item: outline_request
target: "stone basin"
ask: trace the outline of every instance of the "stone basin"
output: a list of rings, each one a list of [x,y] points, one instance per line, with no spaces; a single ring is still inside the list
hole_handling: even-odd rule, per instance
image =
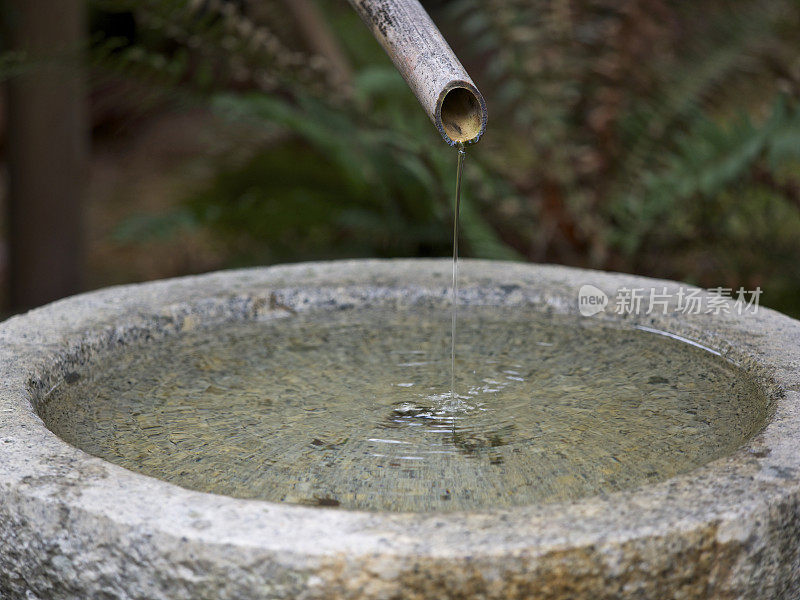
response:
[[[459,298],[463,306],[527,307],[551,314],[579,316],[578,290],[591,284],[611,297],[621,288],[666,291],[671,300],[665,311],[616,314],[610,308],[592,317],[678,339],[705,349],[736,365],[761,392],[765,421],[740,446],[686,473],[638,487],[559,502],[452,512],[372,512],[251,500],[195,491],[117,466],[67,444],[47,428],[39,412],[54,391],[107,353],[128,346],[139,348],[201,325],[269,319],[277,313],[392,306],[407,308],[448,305],[451,263],[440,259],[314,263],[225,272],[102,290],[62,300],[0,324],[0,598],[55,600],[64,598],[179,599],[304,598],[498,598],[585,599],[618,598],[798,598],[800,586],[800,323],[766,308],[740,315],[728,301],[727,309],[696,314],[677,310],[678,289],[692,289],[673,282],[561,267],[464,260]]]

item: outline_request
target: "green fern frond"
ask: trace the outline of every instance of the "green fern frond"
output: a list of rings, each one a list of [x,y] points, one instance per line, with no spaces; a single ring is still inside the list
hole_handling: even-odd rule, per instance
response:
[[[768,117],[762,123],[754,123],[749,115],[741,114],[735,119],[720,124],[708,118],[698,118],[690,130],[676,139],[674,151],[663,161],[663,167],[649,171],[642,179],[642,187],[612,204],[612,213],[620,225],[620,236],[617,240],[629,253],[635,251],[656,229],[675,222],[675,216],[682,214],[690,204],[712,201],[721,194],[730,193],[753,177],[753,170],[760,162],[765,162],[774,170],[787,162],[800,160],[800,104],[788,105],[786,99],[780,97],[774,104]]]

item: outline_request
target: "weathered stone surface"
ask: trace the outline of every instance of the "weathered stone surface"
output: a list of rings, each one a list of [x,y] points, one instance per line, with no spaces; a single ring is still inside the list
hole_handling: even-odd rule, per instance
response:
[[[766,390],[775,414],[766,428],[737,452],[685,475],[639,489],[568,503],[469,513],[369,513],[248,501],[190,491],[124,469],[88,455],[57,439],[36,415],[35,406],[78,367],[106,349],[143,338],[158,338],[205,321],[267,318],[276,311],[384,303],[439,305],[448,303],[449,261],[351,261],[236,271],[109,289],[66,299],[0,324],[0,599],[201,599],[282,598],[301,599],[534,598],[539,599],[800,598],[800,323],[764,308],[754,315],[678,314],[595,318],[625,318],[630,323],[684,336],[715,350],[743,367]],[[465,260],[460,299],[467,304],[539,305],[544,312],[576,313],[578,288],[590,283],[611,294],[621,286],[677,289],[677,283],[557,267]]]

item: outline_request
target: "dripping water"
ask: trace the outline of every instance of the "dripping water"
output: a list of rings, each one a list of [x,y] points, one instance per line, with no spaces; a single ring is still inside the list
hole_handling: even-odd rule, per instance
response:
[[[451,409],[455,410],[457,399],[455,362],[456,350],[457,317],[458,307],[458,247],[459,225],[460,202],[463,166],[465,155],[465,147],[463,143],[459,143],[457,165],[455,198],[453,216],[453,254],[451,311],[452,315],[451,332],[451,384],[450,399]]]

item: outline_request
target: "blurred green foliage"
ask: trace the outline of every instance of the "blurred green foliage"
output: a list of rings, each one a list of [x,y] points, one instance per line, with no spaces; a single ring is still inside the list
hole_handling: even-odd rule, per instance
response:
[[[763,287],[765,304],[800,315],[800,36],[800,4],[795,0],[754,1],[602,0],[453,0],[429,6],[487,98],[491,120],[484,141],[469,152],[463,226],[465,255],[496,258],[523,258],[671,277],[709,287]],[[256,140],[262,131],[265,140],[216,163],[216,174],[196,190],[176,213],[141,219],[126,225],[120,235],[138,237],[186,226],[210,228],[226,241],[236,264],[345,256],[448,255],[455,153],[444,145],[374,40],[344,2],[314,2],[328,34],[340,43],[353,77],[345,78],[304,39],[286,3],[165,0],[97,0],[102,11],[131,11],[138,23],[135,41],[98,35],[93,42],[97,71],[138,79],[179,101],[204,102]]]
[[[259,94],[218,96],[214,101],[215,109],[229,117],[278,124],[294,134],[285,142],[257,153],[243,165],[220,172],[209,187],[192,197],[189,204],[200,220],[235,238],[244,232],[250,240],[269,241],[262,250],[273,260],[290,260],[317,257],[378,256],[435,256],[445,254],[451,242],[444,224],[448,221],[453,169],[450,153],[431,154],[426,147],[431,141],[427,124],[423,133],[418,127],[399,127],[390,130],[328,106],[313,97],[297,98],[295,105]],[[475,251],[498,258],[514,258],[514,253],[500,241],[469,204],[462,214],[464,237]],[[395,90],[404,83],[392,74],[368,71],[356,83],[357,92],[369,95],[369,81],[384,80],[377,90],[388,99],[372,112],[372,120],[384,114],[390,122],[396,107],[391,101]]]
[[[456,154],[444,144],[419,107],[411,92],[355,14],[344,6],[325,14],[326,21],[339,35],[356,73],[346,89],[318,85],[320,80],[293,78],[296,68],[272,69],[262,78],[261,67],[248,66],[237,90],[228,80],[208,89],[207,81],[190,70],[182,52],[178,61],[158,60],[164,54],[138,45],[124,46],[117,40],[101,40],[97,46],[98,65],[110,64],[114,73],[142,73],[142,60],[149,66],[144,81],[159,82],[183,99],[186,93],[204,94],[204,99],[216,113],[235,124],[238,131],[274,133],[276,125],[282,134],[257,147],[244,160],[218,161],[217,174],[187,199],[183,208],[169,214],[142,216],[124,224],[117,235],[122,241],[164,235],[173,227],[210,226],[230,245],[233,265],[337,257],[447,256],[452,244],[450,223]],[[471,201],[467,189],[462,205],[461,228],[464,243],[474,255],[513,260],[522,256],[504,242]],[[173,11],[186,12],[172,3],[152,2],[150,9],[160,15],[145,22],[179,22]],[[501,188],[478,161],[470,161],[471,179]],[[201,26],[207,28],[201,39],[224,39],[224,22],[212,19]],[[226,61],[223,52],[210,53],[200,72],[218,72]],[[312,57],[296,64],[313,64]]]
[[[496,158],[488,167],[513,184],[519,195],[508,205],[507,231],[530,226],[509,237],[528,258],[675,278],[710,287],[763,287],[766,304],[800,315],[800,128],[800,38],[794,34],[800,25],[800,4],[794,0],[770,2],[684,2],[656,0],[604,1],[455,0],[448,12],[448,20],[462,25],[463,54],[474,60],[492,112],[504,115],[492,121],[487,151]]]

